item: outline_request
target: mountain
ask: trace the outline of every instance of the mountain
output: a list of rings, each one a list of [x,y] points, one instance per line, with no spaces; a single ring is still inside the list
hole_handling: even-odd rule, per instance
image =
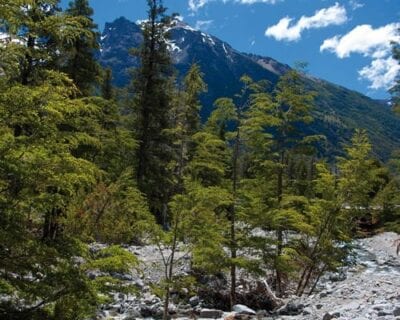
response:
[[[180,75],[184,75],[189,69],[191,64],[195,62],[199,64],[204,75],[204,79],[208,85],[208,92],[202,96],[203,109],[201,118],[206,119],[212,110],[214,101],[219,97],[226,96],[231,97],[239,91],[241,86],[239,79],[244,73],[256,80],[268,80],[271,84],[271,91],[279,79],[290,67],[271,58],[239,52],[233,48],[227,43],[213,36],[194,29],[182,22],[178,22],[170,31],[169,47],[173,61]],[[332,156],[339,154],[343,143],[348,142],[355,128],[365,128],[374,146],[374,152],[380,159],[385,160],[389,158],[392,151],[400,147],[400,120],[381,101],[377,101],[359,93],[311,76],[306,76],[306,82],[310,89],[317,92],[315,115],[315,122],[303,129],[310,133],[324,134],[327,138],[325,155]],[[107,23],[101,38],[101,49],[99,55],[101,65],[112,68],[114,77],[114,84],[120,87],[126,85],[130,80],[129,70],[138,65],[138,60],[129,53],[131,48],[136,48],[141,44],[142,38],[140,26],[122,17],[111,23]]]

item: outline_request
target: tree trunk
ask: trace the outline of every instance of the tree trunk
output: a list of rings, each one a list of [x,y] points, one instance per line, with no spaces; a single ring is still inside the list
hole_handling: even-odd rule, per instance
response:
[[[27,45],[27,50],[28,50],[25,56],[26,61],[25,62],[24,66],[22,68],[21,77],[21,81],[22,85],[28,85],[32,73],[33,67],[33,59],[32,55],[30,51],[34,49],[35,42],[35,38],[30,35],[28,36]]]
[[[238,182],[238,162],[240,151],[240,129],[238,126],[235,140],[235,144],[233,158],[233,204],[231,209],[230,220],[230,233],[231,267],[230,269],[231,277],[230,304],[231,308],[236,304],[236,262],[234,261],[237,257],[236,229],[235,222],[236,224],[236,201]]]
[[[280,159],[280,165],[278,171],[277,187],[277,191],[278,205],[280,206],[282,200],[283,190],[283,174],[284,156],[284,152],[281,152]],[[278,226],[276,233],[277,237],[277,258],[282,254],[283,244],[283,231],[281,227],[282,226]],[[282,274],[278,268],[276,268],[276,288],[278,297],[282,296],[283,292],[282,285]]]
[[[273,306],[274,309],[278,308],[284,304],[284,301],[276,296],[270,288],[267,281],[265,280],[262,281],[262,282],[264,286],[266,294],[266,298],[272,302]]]

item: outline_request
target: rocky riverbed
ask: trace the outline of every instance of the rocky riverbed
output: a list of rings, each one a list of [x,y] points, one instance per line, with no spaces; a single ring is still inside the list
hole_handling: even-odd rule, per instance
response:
[[[234,311],[229,313],[210,308],[197,296],[192,296],[188,301],[177,304],[172,303],[170,307],[170,313],[173,317],[181,319],[197,318],[220,319],[245,319],[316,320],[340,319],[345,320],[361,320],[365,319],[400,320],[400,258],[396,253],[396,247],[395,242],[400,236],[394,233],[383,233],[372,237],[355,241],[355,264],[338,274],[327,274],[322,278],[315,294],[301,298],[291,297],[285,299],[285,305],[271,314],[264,311],[254,311],[243,305],[235,306]],[[162,276],[163,271],[157,248],[150,246],[128,248],[143,261],[143,272],[124,275],[127,283],[135,284],[142,294],[138,296],[116,293],[114,303],[104,306],[98,315],[98,319],[123,319],[128,320],[146,318],[150,319],[162,317],[162,301],[152,293],[150,283],[157,283]],[[177,267],[178,273],[184,275],[188,273],[188,261],[182,252],[180,263]]]

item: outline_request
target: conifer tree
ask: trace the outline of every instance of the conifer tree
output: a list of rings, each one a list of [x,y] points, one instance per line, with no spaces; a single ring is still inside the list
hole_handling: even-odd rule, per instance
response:
[[[59,0],[41,0],[37,1],[21,0],[14,1],[6,0],[2,4],[1,11],[2,19],[0,23],[14,41],[7,44],[6,48],[14,49],[17,54],[15,57],[19,60],[19,72],[12,76],[12,80],[18,81],[24,85],[33,84],[41,78],[45,69],[59,69],[58,61],[63,50],[63,44],[68,43],[82,36],[85,31],[79,19],[62,15],[58,6]]]
[[[167,225],[167,205],[171,191],[171,176],[167,166],[171,162],[170,142],[165,130],[169,128],[169,119],[172,97],[170,80],[172,68],[166,41],[168,37],[167,28],[171,23],[170,17],[165,14],[166,10],[161,0],[148,0],[148,20],[142,24],[143,35],[144,39],[142,45],[136,53],[140,60],[140,67],[136,70],[133,83],[135,97],[134,105],[136,116],[136,134],[139,144],[137,155],[137,170],[136,170],[138,185],[141,191],[146,194],[152,211],[156,215],[159,222]]]
[[[346,156],[338,158],[338,168],[340,177],[338,181],[338,187],[343,205],[352,211],[354,215],[354,219],[365,219],[370,220],[370,206],[374,193],[375,186],[379,183],[379,174],[380,170],[376,163],[372,158],[370,154],[372,149],[371,143],[369,141],[366,131],[357,129],[354,134],[349,145],[345,146]]]
[[[61,68],[74,82],[78,88],[82,96],[87,96],[93,93],[94,84],[99,81],[100,75],[100,67],[94,56],[95,51],[99,49],[97,25],[92,20],[93,10],[90,6],[88,0],[74,0],[69,3],[69,6],[65,12],[66,15],[74,18],[80,23],[80,27],[82,30],[80,36],[75,38],[74,40],[64,44],[66,52],[63,54],[67,56],[65,63]]]
[[[201,106],[199,101],[199,97],[206,89],[206,85],[202,78],[203,76],[198,65],[194,63],[183,80],[183,85],[181,89],[176,89],[176,93],[174,96],[173,105],[171,109],[171,128],[164,131],[169,135],[172,142],[173,152],[173,159],[170,165],[173,169],[175,181],[174,192],[179,194],[183,189],[183,180],[185,173],[185,169],[193,154],[193,143],[192,138],[194,134],[200,130],[200,110]]]
[[[13,318],[44,319],[57,310],[64,310],[66,314],[73,312],[75,318],[87,317],[91,315],[98,301],[97,290],[84,273],[83,266],[75,263],[73,257],[86,256],[85,247],[79,240],[79,235],[67,233],[65,220],[76,202],[83,200],[82,190],[89,190],[96,182],[101,173],[99,169],[94,163],[75,155],[73,151],[82,143],[95,143],[97,139],[82,131],[80,125],[96,113],[98,109],[81,100],[71,99],[74,94],[74,88],[70,80],[55,72],[47,72],[47,79],[37,86],[26,86],[19,84],[4,87],[0,95],[1,149],[0,181],[2,188],[0,203],[2,209],[0,237],[1,244],[0,253],[0,285],[2,292],[15,295],[16,301],[10,304],[6,301],[0,302],[0,315]]]
[[[226,98],[220,98],[215,103],[215,109],[211,115],[206,127],[209,130],[215,135],[219,135],[220,139],[232,146],[230,170],[231,174],[230,179],[232,185],[228,188],[232,195],[232,204],[227,211],[227,218],[230,222],[228,234],[228,244],[230,252],[230,260],[229,264],[230,270],[230,280],[231,284],[230,291],[230,303],[232,308],[236,303],[237,266],[243,262],[237,254],[239,247],[237,224],[240,220],[240,188],[241,180],[244,178],[243,173],[243,152],[242,129],[245,109],[248,107],[250,94],[256,85],[253,82],[247,75],[241,78],[243,85],[241,92],[236,97],[236,104],[232,99]],[[229,126],[234,128],[229,131]]]
[[[302,295],[308,287],[310,288],[309,295],[313,291],[322,274],[327,271],[336,271],[338,267],[343,265],[346,257],[349,252],[344,245],[339,248],[337,243],[346,244],[351,238],[351,216],[348,211],[344,210],[341,203],[335,175],[329,171],[328,166],[324,163],[317,163],[317,177],[313,182],[316,195],[309,203],[306,216],[309,230],[302,235],[300,240],[296,245],[296,249],[300,254],[302,262],[301,271],[296,292],[297,295]],[[313,281],[312,285],[309,284]]]
[[[4,24],[14,41],[5,45],[5,77],[1,77],[0,116],[2,130],[0,146],[0,183],[3,188],[0,203],[2,209],[0,237],[0,287],[2,293],[13,295],[16,299],[0,302],[0,317],[27,319],[78,319],[91,317],[101,299],[100,291],[107,295],[120,282],[107,276],[91,281],[86,272],[92,268],[115,272],[126,270],[136,263],[136,258],[120,248],[113,248],[95,257],[88,253],[87,246],[80,241],[89,239],[83,233],[71,228],[72,220],[82,217],[74,211],[81,207],[88,194],[106,174],[99,167],[111,169],[110,163],[126,164],[112,152],[105,156],[103,142],[113,145],[116,141],[107,141],[112,130],[116,129],[115,114],[105,111],[105,100],[98,98],[75,99],[78,93],[70,78],[53,70],[59,68],[58,62],[64,53],[62,44],[80,37],[85,31],[77,18],[60,15],[56,1],[17,1],[0,5]],[[126,183],[112,196],[114,208],[130,202],[130,209],[113,210],[112,214],[122,215],[121,211],[131,214],[129,222],[147,214],[141,194],[133,188],[127,188]],[[121,139],[120,147],[129,144],[132,139]],[[78,256],[84,257],[85,263],[81,264],[74,259]],[[118,166],[114,175],[122,170]],[[123,152],[125,157],[130,153]]]
[[[291,70],[284,75],[277,84],[275,99],[276,105],[273,115],[276,119],[277,123],[274,127],[274,145],[271,150],[279,156],[275,159],[276,163],[276,197],[278,209],[282,202],[285,191],[285,168],[287,165],[291,150],[299,147],[305,139],[301,136],[301,132],[298,127],[299,123],[307,124],[313,120],[310,112],[312,107],[313,99],[313,93],[306,91],[303,81],[299,72],[295,70]],[[277,218],[277,221],[281,220],[282,224],[277,226],[277,258],[282,254],[283,246],[283,228],[285,228],[285,210],[281,211],[277,210],[276,215],[283,214],[282,219]],[[277,266],[277,291],[279,296],[283,293],[282,282],[282,273]]]
[[[101,93],[102,97],[106,100],[111,100],[113,99],[115,95],[112,83],[112,70],[108,68],[103,72],[103,76],[101,88]]]

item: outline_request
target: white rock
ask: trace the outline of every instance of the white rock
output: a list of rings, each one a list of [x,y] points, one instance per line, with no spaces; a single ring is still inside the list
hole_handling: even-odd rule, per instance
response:
[[[248,307],[244,305],[239,304],[232,306],[232,311],[243,314],[254,315],[256,314],[256,312]]]

